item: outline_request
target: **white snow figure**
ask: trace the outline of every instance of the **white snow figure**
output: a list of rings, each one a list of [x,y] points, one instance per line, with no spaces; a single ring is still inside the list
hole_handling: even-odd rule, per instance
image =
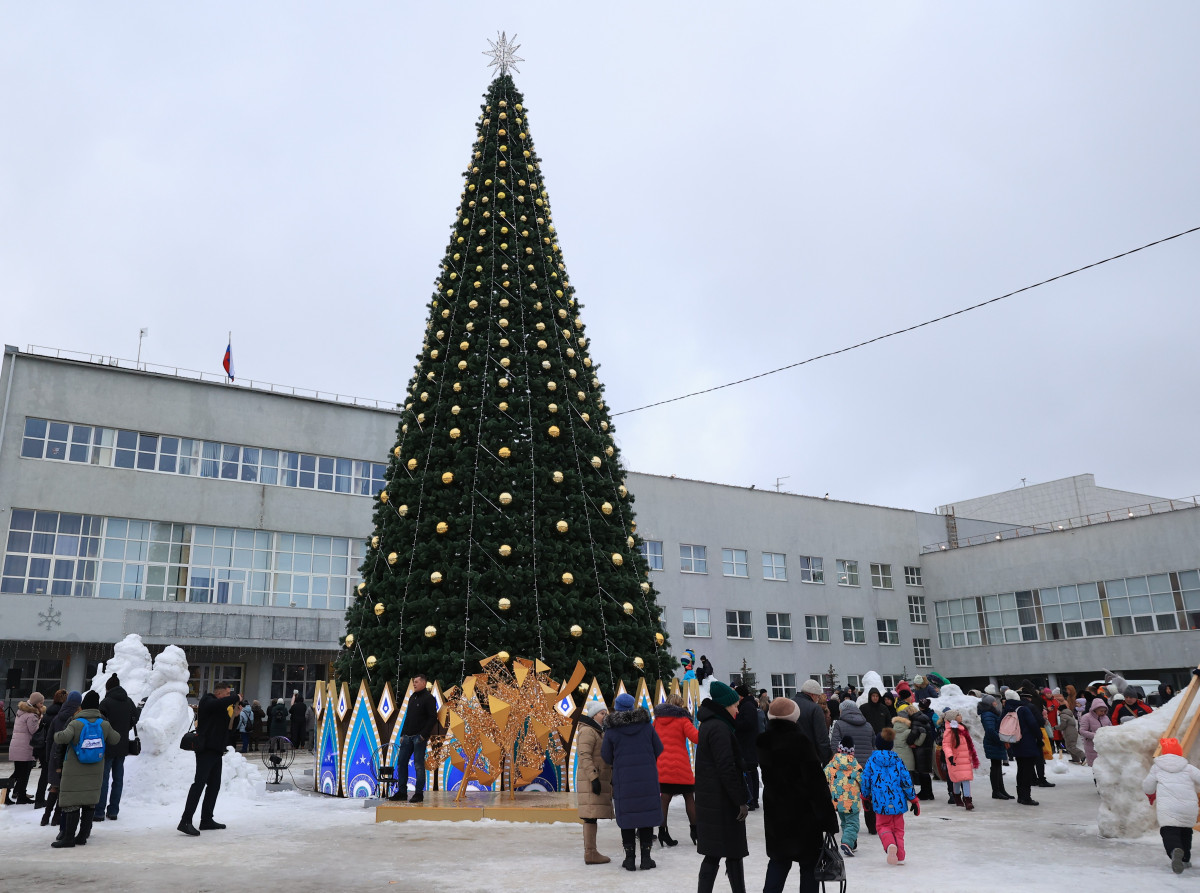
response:
[[[964,694],[959,686],[954,684],[948,684],[941,687],[938,698],[931,700],[931,707],[940,717],[948,710],[957,710],[961,712],[964,722],[971,734],[982,765],[984,761],[982,746],[984,731],[977,709],[981,699]]]
[[[856,702],[860,706],[864,704],[868,701],[870,690],[874,688],[878,690],[881,695],[889,689],[882,683],[882,679],[880,675],[877,671],[872,670],[867,672],[862,678],[861,683],[860,694]]]
[[[1182,701],[1182,695],[1178,695],[1169,702],[1148,715],[1117,726],[1100,728],[1094,742],[1097,754],[1093,769],[1101,799],[1098,821],[1100,836],[1108,838],[1135,838],[1157,831],[1157,815],[1142,790],[1142,782],[1149,772],[1155,749]],[[1194,764],[1200,759],[1200,743],[1183,755]],[[1200,704],[1200,699],[1194,699],[1187,715],[1194,716]],[[1186,718],[1176,736],[1182,741],[1187,724]]]
[[[103,693],[103,683],[112,672],[117,672],[126,691],[135,702],[146,699],[137,724],[137,733],[142,742],[142,754],[126,759],[123,801],[182,807],[195,773],[195,759],[192,753],[180,749],[179,742],[192,725],[194,714],[187,700],[189,669],[185,653],[177,646],[169,645],[149,664],[149,653],[137,635],[131,635],[115,646],[113,659],[105,663],[103,678],[98,674],[92,685]],[[265,783],[257,768],[240,754],[227,750],[223,761],[222,793],[255,798],[265,792]]]

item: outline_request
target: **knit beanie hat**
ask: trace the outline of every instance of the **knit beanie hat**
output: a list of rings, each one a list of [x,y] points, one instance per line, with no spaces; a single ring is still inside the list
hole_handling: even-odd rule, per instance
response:
[[[28,701],[29,704],[34,707],[41,707],[45,700],[44,696],[41,692],[35,691],[29,696]]]
[[[1161,752],[1163,755],[1170,754],[1182,756],[1182,749],[1179,741],[1175,738],[1164,738],[1160,740]]]
[[[584,715],[590,718],[603,711],[607,711],[607,707],[602,700],[589,700],[586,704],[584,710]]]
[[[894,730],[890,728],[885,728],[875,737],[875,749],[887,751],[893,749],[895,736]]]
[[[1020,697],[1018,693],[1014,690],[1010,688],[1006,690],[1004,696],[1006,701],[1019,701]]]
[[[995,696],[998,695],[998,691],[997,687],[993,684],[988,684],[984,690],[985,694],[991,695]]]
[[[82,694],[78,691],[73,690],[68,693],[62,709],[67,710],[67,716],[71,715],[75,710],[79,709],[82,699]]]
[[[722,707],[728,707],[737,704],[740,699],[736,692],[728,685],[719,681],[712,681],[710,688],[710,698],[717,704]],[[619,705],[621,699],[618,699],[618,709],[621,709]]]
[[[921,675],[916,675],[914,678],[914,683],[917,687],[921,687],[925,686],[926,682],[925,676]]]
[[[799,705],[794,701],[789,698],[776,698],[771,704],[768,711],[768,715],[770,719],[779,719],[797,722],[799,718],[800,712]]]
[[[111,677],[106,681],[105,686],[106,691],[112,690],[112,689],[117,687],[121,684],[117,674],[113,673]]]
[[[100,704],[100,697],[98,692],[94,691],[88,691],[82,698],[81,706],[83,710],[98,709]]]
[[[823,690],[818,680],[808,679],[801,685],[801,692],[812,695],[819,695],[823,693]]]
[[[633,696],[624,691],[622,694],[618,695],[614,702],[615,711],[628,711],[634,709],[636,702]]]
[[[854,754],[854,741],[852,737],[848,736],[843,736],[839,745],[838,750],[839,753],[847,753]]]

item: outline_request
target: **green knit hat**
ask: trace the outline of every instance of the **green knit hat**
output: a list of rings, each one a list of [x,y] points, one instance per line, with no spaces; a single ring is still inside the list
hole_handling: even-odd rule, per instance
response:
[[[722,707],[727,707],[737,704],[740,700],[738,694],[728,685],[719,681],[713,681],[710,686],[710,698],[717,704]]]

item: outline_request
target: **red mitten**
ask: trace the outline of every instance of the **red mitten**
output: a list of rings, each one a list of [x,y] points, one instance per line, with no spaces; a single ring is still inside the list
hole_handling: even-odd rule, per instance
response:
[[[1148,799],[1151,805],[1154,805],[1156,800],[1156,793],[1147,794]]]
[[[910,801],[910,811],[914,813],[914,815],[919,816],[920,814],[920,804],[918,799],[914,798],[914,799]]]

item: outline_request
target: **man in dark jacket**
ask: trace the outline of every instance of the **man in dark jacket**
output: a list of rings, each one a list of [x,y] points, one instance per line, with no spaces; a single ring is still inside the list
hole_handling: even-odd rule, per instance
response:
[[[412,679],[413,692],[409,698],[404,720],[397,745],[395,771],[398,782],[397,791],[388,798],[392,801],[422,803],[426,780],[425,759],[427,743],[438,724],[438,707],[435,699],[427,687],[426,676],[417,673]],[[410,799],[407,788],[407,775],[410,758],[414,763],[415,790]]]
[[[289,710],[291,729],[290,739],[294,747],[298,750],[304,748],[308,740],[306,715],[307,708],[303,697],[297,689],[293,694],[293,701]]]
[[[699,872],[698,893],[711,893],[722,857],[726,860],[726,870],[733,893],[745,893],[743,860],[748,854],[745,820],[748,813],[748,799],[745,785],[743,760],[737,742],[734,720],[739,700],[737,693],[725,683],[714,681],[710,688],[710,697],[701,703],[698,713],[700,723],[695,762],[696,784],[695,788],[698,852],[705,857]]]
[[[814,745],[823,766],[832,759],[833,750],[830,744],[829,728],[826,723],[824,712],[817,700],[823,692],[820,684],[815,680],[809,679],[804,682],[794,699],[800,710],[800,715],[797,721],[797,725],[801,733],[807,736]]]
[[[735,689],[741,698],[735,720],[736,732],[739,748],[742,754],[745,767],[745,780],[749,797],[749,810],[756,810],[759,806],[759,780],[756,743],[759,732],[759,709],[747,686],[741,685]]]
[[[205,694],[198,704],[197,713],[196,770],[194,780],[189,790],[184,812],[177,829],[190,836],[199,836],[201,830],[221,830],[227,826],[214,820],[213,812],[221,784],[222,760],[228,741],[228,732],[231,715],[229,711],[240,699],[228,682],[221,681],[216,684],[213,692]],[[202,792],[204,796],[199,831],[193,824],[193,817]]]
[[[697,682],[701,682],[706,678],[712,676],[714,672],[712,665],[709,660],[704,654],[700,656],[701,666],[695,672]]]
[[[1020,740],[1010,745],[1010,751],[1017,764],[1017,802],[1022,805],[1035,806],[1040,804],[1031,798],[1031,789],[1036,783],[1035,761],[1042,753],[1041,725],[1026,702],[1024,702],[1015,690],[1010,689],[1005,693],[1004,714],[1016,712],[1020,729]]]
[[[121,736],[119,743],[105,751],[103,778],[100,798],[94,809],[94,823],[106,820],[117,820],[123,788],[124,761],[129,752],[130,732],[138,718],[139,711],[121,685],[118,675],[114,673],[106,682],[106,695],[100,703],[100,712],[108,721],[113,730]]]
[[[875,688],[869,690],[867,702],[860,705],[861,713],[871,726],[875,734],[879,734],[885,727],[890,728],[894,713],[882,699],[880,691]]]

